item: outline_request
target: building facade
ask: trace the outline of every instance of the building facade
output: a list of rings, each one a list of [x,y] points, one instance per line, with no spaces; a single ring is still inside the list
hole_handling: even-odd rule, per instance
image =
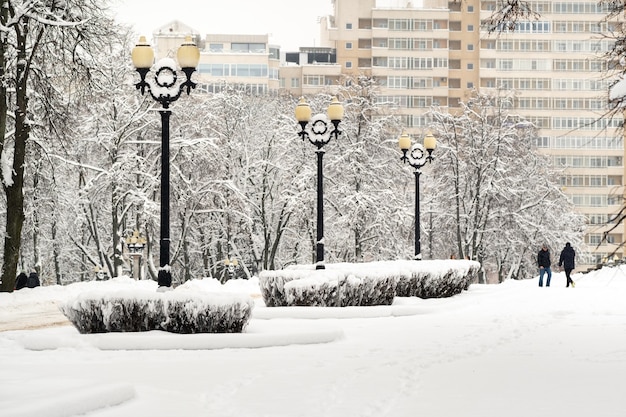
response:
[[[247,90],[254,94],[264,94],[277,93],[279,89],[279,78],[280,52],[279,47],[269,44],[269,35],[219,34],[208,34],[203,37],[194,29],[178,21],[173,21],[155,30],[153,36],[155,55],[157,59],[164,57],[173,57],[177,49],[184,41],[186,36],[191,35],[195,44],[200,48],[200,59],[197,78],[198,82],[198,89],[207,92],[220,92],[226,84]]]
[[[615,251],[623,255],[624,226],[612,229],[610,221],[624,203],[624,149],[621,117],[603,118],[608,111],[606,63],[600,56],[612,46],[604,35],[611,31],[610,23],[604,21],[607,14],[595,1],[576,0],[560,1],[529,1],[532,9],[540,14],[537,20],[521,21],[490,34],[481,24],[498,6],[496,0],[332,0],[334,13],[321,22],[322,45],[337,49],[337,61],[343,74],[364,74],[374,77],[381,87],[381,99],[393,102],[408,132],[421,133],[430,123],[425,116],[431,105],[440,106],[454,112],[460,102],[475,89],[485,93],[512,90],[516,92],[515,111],[540,128],[537,146],[565,171],[560,180],[563,191],[586,218],[585,242],[588,246],[579,256],[579,264],[596,264]]]

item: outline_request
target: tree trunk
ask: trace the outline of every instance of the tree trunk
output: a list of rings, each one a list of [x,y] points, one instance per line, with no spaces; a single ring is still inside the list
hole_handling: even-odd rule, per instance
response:
[[[29,136],[29,126],[27,120],[27,109],[28,105],[27,88],[26,43],[27,34],[26,29],[17,32],[18,64],[16,70],[16,90],[15,133],[14,154],[12,167],[13,175],[10,179],[5,179],[5,190],[7,209],[4,245],[4,261],[2,267],[2,284],[0,288],[3,292],[13,291],[15,283],[18,262],[20,253],[22,228],[25,219],[23,190],[24,180],[24,165],[27,141]],[[2,116],[4,132],[6,128],[6,101],[3,100]],[[25,22],[22,27],[26,28],[29,23]]]

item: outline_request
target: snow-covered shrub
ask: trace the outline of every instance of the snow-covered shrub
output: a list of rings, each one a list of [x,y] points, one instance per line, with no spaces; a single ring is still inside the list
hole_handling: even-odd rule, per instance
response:
[[[185,291],[171,293],[168,299],[166,319],[162,324],[163,330],[176,333],[239,333],[243,331],[250,319],[254,303],[250,297],[240,297],[236,299],[233,295],[217,294],[200,294]]]
[[[328,279],[322,275],[321,277],[307,277],[300,279],[292,280],[284,283],[284,301],[287,306],[317,306],[324,307],[341,305],[341,298],[338,299],[338,279]]]
[[[263,271],[259,277],[259,284],[266,306],[315,306],[336,307],[382,305],[390,305],[393,301],[395,292],[396,280],[391,276],[374,272],[359,274],[353,274],[346,271],[329,269],[321,270],[304,269],[288,269],[280,271]]]
[[[266,306],[349,306],[388,305],[393,302],[394,295],[405,297],[412,296],[423,298],[441,298],[453,296],[467,289],[476,278],[480,268],[479,262],[464,260],[424,260],[420,261],[385,261],[362,263],[345,263],[327,264],[325,270],[315,270],[315,265],[293,265],[281,271],[263,271],[259,276],[259,286]]]
[[[259,287],[266,306],[271,307],[288,306],[285,285],[290,282],[309,278],[320,283],[317,287],[320,291],[325,292],[330,290],[321,283],[326,282],[335,282],[335,285],[344,275],[339,272],[326,270],[314,270],[312,267],[311,270],[297,270],[291,269],[262,271],[259,275]],[[297,303],[292,305],[320,305],[314,303],[319,299],[327,298],[329,296],[323,294],[310,301],[305,303],[295,294],[293,301]]]
[[[60,306],[60,310],[74,325],[80,333],[131,332],[158,330],[179,333],[233,333],[242,332],[249,322],[254,303],[250,296],[225,294],[193,293],[186,291],[155,292],[142,290],[110,293],[100,291],[82,294]]]
[[[446,261],[421,261],[406,265],[406,272],[399,279],[396,291],[396,295],[404,297],[415,296],[421,298],[443,298],[452,296],[458,294],[467,289],[472,282],[476,279],[481,266],[479,262],[462,260]]]
[[[73,323],[80,333],[92,333],[154,330],[165,320],[163,301],[158,295],[142,291],[140,299],[128,292],[107,293],[99,292],[82,294],[60,306],[61,311]]]

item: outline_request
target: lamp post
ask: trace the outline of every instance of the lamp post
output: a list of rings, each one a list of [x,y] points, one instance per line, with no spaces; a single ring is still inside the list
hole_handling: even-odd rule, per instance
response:
[[[411,146],[411,137],[404,131],[399,138],[399,146],[403,153],[401,160],[414,168],[415,178],[415,247],[414,260],[422,260],[421,250],[420,231],[420,193],[419,195],[420,186],[419,181],[421,173],[421,168],[428,162],[433,161],[432,153],[436,146],[436,138],[429,132],[424,139],[424,144],[416,143]]]
[[[295,109],[295,115],[300,127],[298,134],[302,140],[308,139],[310,143],[316,146],[317,162],[317,221],[316,244],[316,269],[325,269],[324,260],[323,197],[323,158],[324,152],[323,148],[330,140],[333,136],[336,140],[341,133],[338,126],[343,117],[344,109],[342,105],[335,96],[331,102],[327,109],[326,115],[322,114],[311,116],[311,108],[302,97]]]
[[[233,258],[229,259],[225,259],[223,264],[227,267],[227,271],[229,276],[229,280],[231,280],[234,278],[235,270],[238,265],[238,263],[237,259]]]
[[[161,184],[160,260],[160,266],[158,274],[158,287],[170,287],[172,281],[169,262],[170,237],[169,230],[170,223],[169,202],[169,182],[170,172],[169,149],[169,121],[171,113],[168,106],[180,97],[185,88],[188,95],[191,89],[196,88],[196,83],[191,81],[191,76],[196,69],[199,61],[199,51],[188,35],[177,53],[177,60],[186,79],[179,83],[176,62],[170,58],[163,58],[156,62],[153,69],[153,79],[145,79],[153,66],[154,52],[143,35],[132,52],[132,61],[141,78],[140,82],[136,84],[136,88],[140,90],[143,95],[147,89],[153,99],[161,104],[163,109],[159,111],[161,116],[162,129]]]
[[[142,279],[141,270],[141,261],[146,242],[146,238],[140,235],[139,231],[135,230],[132,235],[127,237],[125,240],[132,262],[133,266],[132,273],[133,278],[138,279]]]

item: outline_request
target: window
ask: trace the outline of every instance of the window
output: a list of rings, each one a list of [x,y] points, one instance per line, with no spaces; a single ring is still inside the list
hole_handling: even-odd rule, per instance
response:
[[[352,68],[352,63],[351,61],[347,61],[345,65],[347,69],[348,68]]]
[[[405,69],[409,69],[409,59],[406,57],[389,57],[388,64],[388,68]]]
[[[306,75],[305,74],[303,82],[303,85],[315,86],[319,86],[324,85],[324,76]]]
[[[414,58],[413,61],[413,68],[418,69],[432,69],[433,67],[433,63],[432,58]],[[390,60],[392,59],[391,57]]]
[[[473,63],[467,63],[467,69],[469,70],[473,70],[474,68]]]
[[[592,176],[591,178],[590,176],[590,181],[589,185],[592,187],[601,187],[603,186],[602,177]]]
[[[605,217],[604,215],[600,214],[590,214],[589,217],[589,223],[592,224],[601,224],[606,222]]]
[[[258,53],[266,51],[266,45],[263,43],[231,43],[231,50],[234,52],[243,52],[247,53],[252,52],[256,52]]]
[[[254,64],[234,64],[231,69],[231,75],[241,77],[268,77],[268,68],[266,65]]]
[[[414,42],[413,48],[416,50],[422,50],[420,51],[428,50],[428,41],[423,39],[415,39]]]
[[[496,63],[495,59],[484,59],[482,60],[481,61],[481,67],[484,68],[491,69],[495,69],[496,67]]]
[[[209,47],[210,52],[222,52],[224,48],[222,43],[211,43]]]
[[[374,57],[373,59],[372,66],[377,67],[386,67],[387,65],[387,57]]]
[[[352,28],[352,23],[346,23],[346,28],[347,30],[351,30]]]
[[[500,66],[499,64],[501,70],[513,70],[513,61],[511,60],[502,60],[500,61],[499,62]]]
[[[409,20],[401,19],[390,19],[389,22],[389,29],[393,31],[404,31],[409,30]]]
[[[602,235],[598,234],[589,234],[588,236],[589,242],[590,244],[597,245],[601,244],[602,240]]]
[[[389,48],[392,49],[397,49],[404,50],[409,49],[409,39],[405,38],[392,38],[390,39],[389,40]]]
[[[467,88],[472,89],[474,86],[473,82],[468,82],[467,84]]]
[[[348,49],[352,49],[352,42],[346,42],[345,46],[347,50]]]
[[[417,31],[427,31],[428,29],[428,21],[426,20],[415,20],[414,23],[414,30]]]
[[[387,80],[387,86],[390,88],[395,88],[404,89],[408,88],[409,84],[409,79],[408,77],[396,76],[390,76]]]
[[[505,50],[513,50],[514,48],[514,42],[512,41],[504,41],[500,42],[500,49]]]
[[[474,45],[472,44],[468,44],[467,46],[467,50],[472,51],[474,50]]]
[[[474,10],[474,9],[473,5],[468,5],[467,8],[467,12],[473,12]]]
[[[468,25],[467,27],[467,31],[469,32],[473,32],[474,30],[474,26],[472,25]]]
[[[589,198],[589,202],[590,206],[595,207],[602,207],[606,205],[606,201],[604,197],[605,196],[597,195],[591,195]]]

